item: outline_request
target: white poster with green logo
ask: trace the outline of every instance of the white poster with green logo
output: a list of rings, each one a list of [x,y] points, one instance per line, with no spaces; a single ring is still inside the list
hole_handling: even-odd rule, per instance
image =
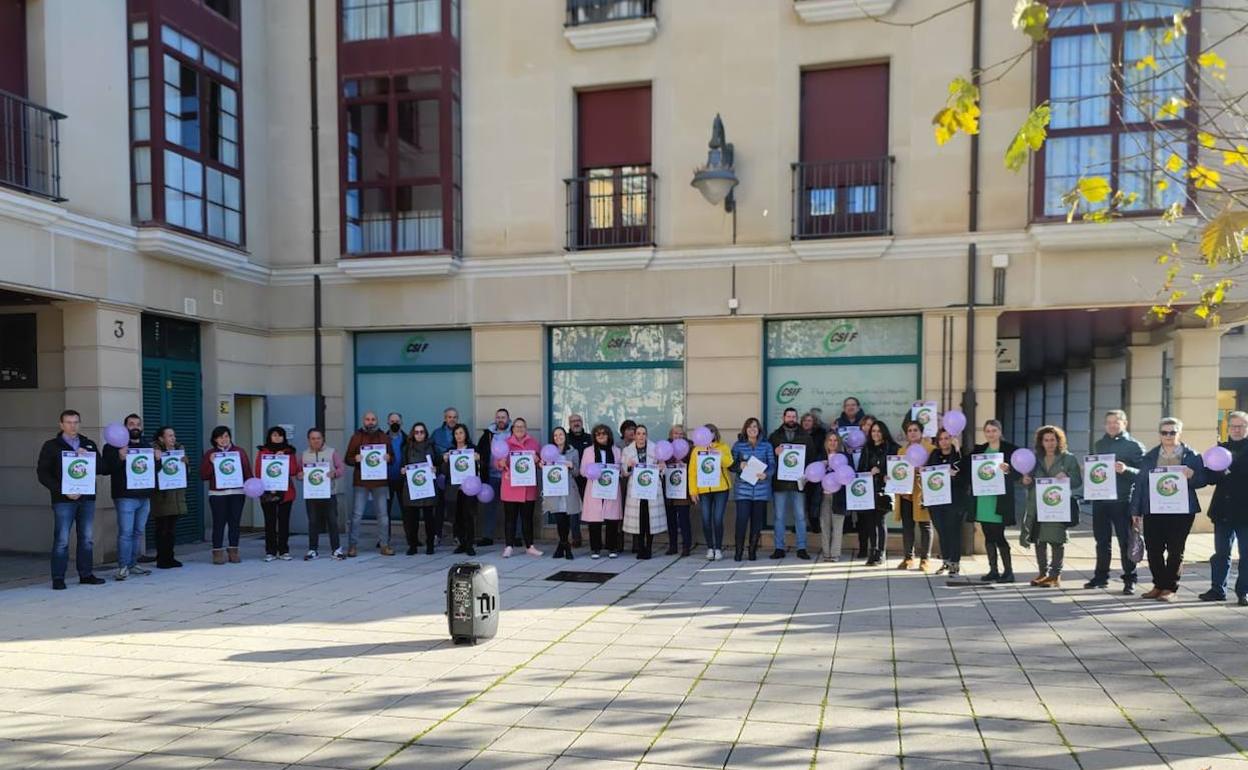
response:
[[[668,500],[686,500],[688,494],[686,480],[687,482],[687,468],[682,464],[678,464],[667,469],[664,477],[665,495]]]
[[[62,458],[61,495],[95,495],[96,455],[92,452],[80,455],[76,452],[64,452],[60,453]]]
[[[908,495],[913,493],[914,483],[914,468],[903,456],[895,455],[888,455],[887,460],[885,492],[889,494],[903,494]]]
[[[236,451],[214,452],[211,461],[213,465],[215,488],[219,490],[236,489],[242,488],[244,480],[243,468],[240,453]]]
[[[1037,522],[1069,523],[1071,519],[1072,498],[1069,478],[1035,478],[1036,494]]]
[[[696,473],[696,487],[701,488],[713,488],[719,486],[722,480],[721,467],[721,456],[719,451],[695,451]]]
[[[545,498],[565,497],[570,493],[568,484],[569,470],[567,466],[562,463],[542,466],[542,493]]]
[[[778,458],[777,479],[783,481],[798,481],[803,479],[806,462],[805,445],[787,444],[782,444]]]
[[[361,481],[384,481],[388,478],[386,458],[387,450],[387,445],[363,445],[360,454],[361,460],[359,464],[360,476]]]
[[[868,472],[856,473],[855,478],[845,487],[847,510],[863,511],[874,510],[876,506],[875,501],[873,475]]]
[[[160,462],[160,473],[158,477],[158,485],[161,490],[185,489],[188,485],[186,459],[184,450],[163,450]]]
[[[952,505],[952,466],[947,465],[925,466],[920,472],[923,506]]]
[[[537,469],[536,454],[531,451],[514,451],[509,454],[509,466],[510,486],[515,487],[537,487]]]
[[[330,463],[311,462],[303,465],[303,493],[305,500],[313,500],[330,499],[332,492],[332,486],[331,467]]]
[[[602,464],[602,469],[598,479],[592,481],[591,497],[600,500],[615,500],[619,498],[619,464]]]
[[[1117,488],[1115,467],[1117,458],[1112,454],[1106,455],[1086,455],[1083,466],[1084,478],[1083,498],[1092,501],[1117,501]]]
[[[971,461],[971,479],[972,495],[976,497],[985,496],[998,496],[1006,494],[1006,477],[1005,472],[1001,470],[1001,465],[1005,463],[1005,457],[1003,453],[972,454]]]
[[[435,484],[435,474],[431,463],[427,462],[405,466],[404,471],[407,482],[409,497],[413,501],[429,499],[434,497],[436,493]]]
[[[655,501],[659,499],[660,485],[660,475],[658,466],[651,464],[638,464],[632,469],[629,492],[629,496],[640,500]]]
[[[156,485],[156,466],[154,450],[149,448],[132,448],[125,450],[126,487],[131,490],[146,489],[154,489]]]
[[[260,458],[260,469],[264,492],[283,493],[289,489],[290,469],[290,455],[284,454],[271,454],[261,453]]]
[[[1184,466],[1163,466],[1150,471],[1148,478],[1149,490],[1150,514],[1186,514],[1191,513],[1188,503],[1188,485]]]
[[[910,420],[917,422],[923,427],[923,437],[934,438],[937,434],[939,425],[937,401],[916,401],[911,406]]]
[[[468,477],[476,475],[475,468],[475,450],[468,448],[458,450],[453,450],[448,453],[448,461],[450,468],[450,481],[453,486],[460,486]]]

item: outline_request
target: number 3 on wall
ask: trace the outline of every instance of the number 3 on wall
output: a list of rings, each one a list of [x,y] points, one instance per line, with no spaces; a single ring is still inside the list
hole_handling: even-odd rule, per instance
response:
[[[115,327],[113,333],[116,339],[123,339],[125,335],[124,320],[114,320]]]

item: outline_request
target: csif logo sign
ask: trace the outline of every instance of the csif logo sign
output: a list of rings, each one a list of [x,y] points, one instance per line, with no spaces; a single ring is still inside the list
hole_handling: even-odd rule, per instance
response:
[[[599,347],[600,354],[605,358],[620,358],[634,345],[627,329],[613,329],[606,332]]]
[[[842,322],[833,327],[823,339],[824,352],[831,354],[840,352],[859,337],[855,322]]]
[[[791,404],[801,392],[802,388],[797,380],[787,380],[778,387],[775,396],[776,403],[783,405]]]
[[[424,335],[418,334],[410,336],[405,342],[402,353],[402,357],[406,360],[410,361],[418,359],[421,355],[428,350],[430,344]]]

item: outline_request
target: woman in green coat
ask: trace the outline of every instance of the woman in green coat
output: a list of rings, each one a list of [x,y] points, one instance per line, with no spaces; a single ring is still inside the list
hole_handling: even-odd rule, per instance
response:
[[[1083,483],[1081,466],[1076,457],[1067,451],[1067,439],[1061,428],[1047,424],[1036,431],[1035,442],[1036,465],[1031,474],[1022,476],[1022,484],[1027,488],[1027,499],[1020,540],[1022,546],[1034,545],[1039,573],[1031,582],[1031,586],[1060,588],[1060,579],[1064,558],[1064,546],[1068,540],[1067,529],[1078,523],[1078,508],[1075,499],[1081,495]],[[1036,479],[1069,479],[1071,496],[1067,502],[1070,511],[1067,522],[1037,521]],[[1052,552],[1052,561],[1048,560],[1050,548]]]
[[[174,546],[177,518],[187,512],[186,488],[172,489],[162,489],[158,487],[151,496],[150,508],[154,524],[157,553],[156,567],[160,569],[180,568],[183,564],[174,558]],[[158,467],[173,457],[163,457],[167,453],[176,451],[181,453],[179,461],[186,467],[187,461],[183,446],[177,442],[174,428],[167,426],[163,426],[156,432],[153,444]]]

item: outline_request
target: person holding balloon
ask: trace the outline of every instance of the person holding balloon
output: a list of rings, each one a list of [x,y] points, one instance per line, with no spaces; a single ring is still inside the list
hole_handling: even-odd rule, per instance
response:
[[[569,541],[572,529],[572,517],[581,515],[581,496],[579,486],[574,482],[579,474],[580,452],[569,443],[567,431],[559,425],[551,431],[551,443],[543,447],[539,456],[539,466],[543,468],[554,465],[561,465],[566,468],[568,479],[568,493],[564,495],[542,495],[542,510],[544,514],[553,514],[556,522],[559,543],[552,557],[573,560],[573,548]]]
[[[678,498],[669,497],[666,482],[664,488],[667,523],[668,543],[667,555],[676,555],[678,551],[678,532],[680,544],[679,552],[682,557],[689,556],[693,546],[689,499],[687,490]],[[668,440],[672,454],[670,460],[676,461],[668,466],[668,473],[686,473],[684,462],[690,452],[690,446],[685,437],[685,430],[683,424],[673,424],[669,430]]]
[[[690,499],[700,506],[704,534],[707,539],[707,561],[723,559],[722,547],[723,543],[724,520],[730,485],[728,469],[732,461],[731,450],[721,439],[717,426],[709,423],[693,430],[691,437],[696,448],[691,455],[687,471]],[[698,479],[698,464],[701,459],[717,455],[719,459],[719,477],[716,483],[700,487]]]
[[[855,472],[862,462],[862,457],[866,449],[867,436],[874,421],[874,417],[859,415],[860,428],[856,430],[837,431],[846,447],[846,453],[851,460],[850,470]],[[862,512],[854,511],[849,514],[858,537],[858,546],[857,559],[864,560],[869,558],[870,553],[868,532],[863,522]]]
[[[1215,552],[1211,560],[1211,588],[1198,597],[1203,601],[1225,601],[1232,549],[1238,541],[1239,569],[1234,589],[1239,606],[1248,606],[1248,413],[1233,410],[1227,417],[1229,440],[1207,450],[1203,455],[1208,482],[1216,487],[1208,514],[1214,525]]]
[[[1082,494],[1083,480],[1082,468],[1077,458],[1068,451],[1065,432],[1057,426],[1045,425],[1038,429],[1035,436],[1036,467],[1023,475],[1021,482],[1027,489],[1026,506],[1020,532],[1020,543],[1023,547],[1034,546],[1039,575],[1029,583],[1036,587],[1061,588],[1060,578],[1064,564],[1064,548],[1068,540],[1068,528],[1078,524],[1078,511],[1077,498]],[[1069,501],[1070,513],[1068,521],[1039,521],[1036,478],[1065,479],[1069,481],[1071,497]]]
[[[772,485],[770,481],[776,473],[777,460],[771,443],[763,438],[761,422],[752,416],[745,421],[738,439],[731,448],[731,462],[729,470],[739,475],[734,494],[735,518],[734,560],[740,563],[743,559],[748,527],[748,557],[750,561],[756,560],[759,542],[766,523],[767,502],[772,498]],[[751,475],[747,466],[751,459],[757,459],[764,469],[757,475]],[[783,538],[783,529],[777,529],[777,537]],[[780,538],[778,546],[784,542]]]
[[[447,482],[443,491],[446,509],[452,515],[453,531],[458,542],[454,552],[475,556],[475,519],[478,503],[489,503],[494,500],[492,487],[481,481],[482,464],[480,455],[471,443],[469,431],[463,423],[457,423],[451,431],[452,441],[450,449],[442,456]],[[466,450],[472,451],[472,473],[457,484],[451,483],[452,473],[453,452],[462,452]]]
[[[922,489],[920,469],[927,461],[932,448],[923,435],[923,425],[913,420],[908,420],[903,427],[907,444],[901,451],[902,456],[912,469],[912,490],[910,494],[899,494],[895,496],[894,504],[902,522],[903,546],[903,557],[896,569],[908,570],[916,557],[915,527],[919,529],[920,535],[917,553],[920,571],[929,572],[932,541],[932,528],[931,515],[922,503]]]
[[[960,411],[952,410],[944,415],[941,428],[937,433],[935,446],[927,461],[928,466],[950,465],[952,480],[952,500],[951,504],[931,505],[927,506],[938,536],[942,562],[935,574],[948,574],[951,578],[960,575],[960,559],[962,548],[962,527],[966,485],[960,475],[962,467],[962,457],[953,437],[960,434],[966,423],[965,417]]]
[[[819,511],[822,554],[822,561],[838,562],[841,551],[844,525],[847,514],[846,497],[844,489],[844,479],[848,477],[852,482],[853,474],[850,458],[839,434],[835,431],[827,431],[822,446],[814,461],[808,465],[805,472],[808,482],[820,490],[821,502]]]
[[[662,494],[657,494],[655,500],[644,499],[637,495],[626,495],[624,506],[623,530],[635,536],[637,558],[644,560],[652,557],[654,535],[666,532],[666,516]],[[648,441],[648,430],[645,425],[637,424],[633,428],[633,441],[624,447],[621,456],[622,465],[621,474],[623,480],[630,481],[638,465],[657,465],[661,472],[671,455],[665,451],[666,457],[660,456],[655,446]],[[657,486],[662,475],[656,474],[653,480],[656,485],[656,492],[660,492]]]
[[[580,468],[590,482],[587,493],[582,503],[582,521],[589,527],[591,559],[599,559],[604,546],[603,537],[604,523],[606,527],[606,541],[605,546],[608,551],[608,558],[617,558],[619,550],[622,546],[622,536],[619,528],[623,517],[620,493],[610,500],[595,495],[596,483],[601,476],[603,464],[619,465],[621,457],[620,451],[614,444],[611,428],[604,424],[598,424],[591,430],[592,444],[582,452]]]
[[[971,455],[1002,454],[1006,461],[1001,462],[998,469],[1004,476],[1004,494],[975,496],[969,512],[972,521],[978,522],[983,533],[990,570],[979,579],[984,582],[1014,583],[1010,545],[1005,534],[1005,528],[1016,524],[1015,503],[1015,484],[1022,472],[1030,472],[1035,466],[1035,456],[1030,449],[1020,448],[1002,439],[1002,423],[995,419],[989,419],[982,425],[986,442],[973,446]]]
[[[210,448],[206,450],[201,459],[200,472],[201,479],[208,484],[208,501],[212,519],[212,564],[217,565],[225,564],[227,560],[231,563],[239,563],[241,559],[239,548],[241,518],[246,499],[244,487],[222,489],[218,486],[213,458],[219,453],[238,452],[240,468],[245,483],[253,478],[246,450],[234,444],[229,426],[219,425],[210,432]],[[228,547],[226,538],[228,529]]]
[[[516,530],[516,524],[519,519],[525,551],[531,557],[540,557],[543,553],[534,546],[534,511],[537,495],[537,486],[520,486],[513,483],[510,456],[511,452],[532,452],[535,456],[539,450],[537,440],[527,433],[527,422],[518,416],[511,424],[510,434],[505,443],[505,451],[501,456],[495,451],[494,464],[501,474],[501,497],[504,508],[504,532],[510,538]],[[513,554],[510,543],[503,549],[503,557],[508,558]]]
[[[1170,602],[1178,589],[1186,541],[1197,513],[1201,510],[1196,490],[1206,485],[1207,472],[1201,455],[1181,440],[1183,424],[1178,418],[1166,417],[1159,424],[1159,444],[1144,455],[1132,494],[1131,507],[1134,526],[1142,526],[1148,563],[1154,585],[1142,598]],[[1149,477],[1156,468],[1180,467],[1187,482],[1186,513],[1152,511],[1152,482]]]

